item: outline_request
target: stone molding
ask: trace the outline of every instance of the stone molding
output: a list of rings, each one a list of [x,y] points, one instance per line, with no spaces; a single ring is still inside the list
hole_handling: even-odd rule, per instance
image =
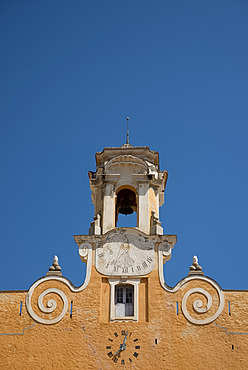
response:
[[[110,159],[107,163],[106,161],[105,168],[106,174],[110,173],[108,171],[113,167],[121,165],[134,165],[140,167],[141,171],[142,169],[146,172],[144,173],[148,172],[148,166],[146,162],[139,158],[132,155],[121,155]]]
[[[185,293],[182,299],[182,312],[186,319],[193,324],[198,325],[203,325],[208,324],[212,322],[217,319],[223,310],[225,301],[223,292],[220,286],[212,279],[208,277],[201,275],[191,275],[186,277],[180,281],[178,283],[174,288],[170,287],[165,283],[164,279],[163,268],[163,264],[170,259],[171,255],[171,248],[168,242],[160,245],[158,250],[159,268],[159,278],[161,286],[169,293],[176,293],[184,285],[193,280],[196,281],[203,281],[207,283],[214,288],[218,296],[219,300],[219,304],[218,308],[215,313],[211,316],[206,318],[198,319],[192,317],[189,313],[187,309],[187,301],[190,295],[197,293],[202,294],[207,299],[207,304],[203,308],[203,303],[200,299],[196,299],[193,303],[193,310],[198,314],[204,314],[208,312],[212,306],[213,300],[211,294],[201,287],[197,287],[189,290]]]
[[[49,325],[58,323],[65,315],[68,309],[68,299],[65,293],[61,289],[55,288],[50,288],[45,290],[39,295],[37,305],[40,311],[46,314],[52,313],[57,307],[57,302],[53,299],[48,300],[46,306],[42,303],[45,296],[51,293],[54,293],[60,297],[63,303],[62,311],[58,316],[52,319],[40,317],[34,312],[33,307],[32,297],[35,289],[43,283],[47,281],[57,281],[68,286],[73,293],[77,293],[83,291],[87,286],[89,282],[91,274],[92,262],[92,246],[89,242],[85,242],[79,245],[79,252],[81,260],[87,264],[86,275],[84,283],[80,287],[76,288],[69,280],[63,277],[59,276],[47,276],[43,277],[35,282],[30,288],[27,295],[26,300],[26,307],[29,314],[35,321],[40,323]]]

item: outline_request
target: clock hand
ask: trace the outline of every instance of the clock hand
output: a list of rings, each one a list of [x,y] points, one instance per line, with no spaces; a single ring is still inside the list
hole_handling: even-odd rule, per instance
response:
[[[128,330],[125,336],[122,344],[120,344],[120,346],[118,350],[116,351],[113,357],[115,357],[121,352],[119,351],[124,351],[126,348],[126,342],[128,334]]]
[[[116,357],[119,353],[121,350],[119,347],[118,351],[116,351],[113,357]]]
[[[121,350],[125,350],[126,348],[126,343],[128,332],[127,330],[127,332],[124,339],[122,345],[121,343],[120,348]]]

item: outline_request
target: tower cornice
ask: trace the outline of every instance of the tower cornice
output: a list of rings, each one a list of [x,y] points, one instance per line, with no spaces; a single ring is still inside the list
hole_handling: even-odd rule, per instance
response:
[[[103,163],[110,160],[115,157],[122,155],[132,155],[137,157],[145,161],[147,161],[155,165],[159,171],[159,153],[156,151],[152,151],[146,146],[140,146],[134,147],[130,145],[131,146],[115,147],[108,147],[104,148],[102,152],[98,152],[95,154],[96,162],[97,167],[103,165]]]

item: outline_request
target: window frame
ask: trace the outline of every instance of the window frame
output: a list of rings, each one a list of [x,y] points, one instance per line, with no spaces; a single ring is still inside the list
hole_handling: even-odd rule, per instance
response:
[[[138,292],[138,288],[140,281],[140,279],[124,279],[118,278],[120,279],[107,279],[109,280],[110,288],[110,321],[138,321]],[[116,292],[116,286],[126,285],[124,286],[128,285],[133,286],[133,307],[134,315],[132,316],[116,316],[115,311],[116,306],[115,302]]]

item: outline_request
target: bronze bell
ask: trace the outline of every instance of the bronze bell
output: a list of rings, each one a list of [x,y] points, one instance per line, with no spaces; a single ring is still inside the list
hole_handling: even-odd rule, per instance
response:
[[[137,209],[136,200],[136,196],[134,192],[128,189],[123,189],[122,191],[121,189],[117,195],[117,206],[116,204],[117,214],[119,214],[120,213],[125,215],[132,214]]]

